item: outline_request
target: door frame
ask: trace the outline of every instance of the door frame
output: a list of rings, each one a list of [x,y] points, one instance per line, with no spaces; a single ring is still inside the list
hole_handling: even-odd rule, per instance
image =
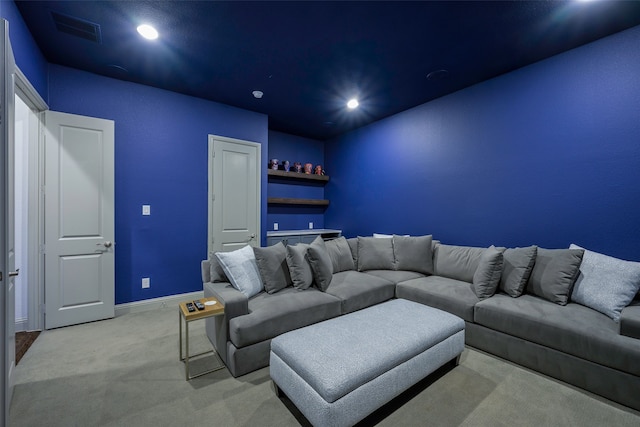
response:
[[[44,302],[43,257],[41,249],[44,237],[43,230],[43,202],[42,179],[44,166],[42,162],[42,135],[43,113],[49,107],[20,69],[16,66],[15,92],[28,107],[34,112],[37,122],[34,126],[29,125],[29,153],[27,161],[28,175],[28,196],[29,214],[26,224],[28,237],[25,243],[28,247],[27,270],[23,271],[27,280],[27,315],[26,330],[44,330],[43,306]]]
[[[44,169],[43,158],[43,127],[44,113],[49,107],[21,70],[16,65],[15,84],[15,93],[35,114],[37,123],[33,128],[30,123],[29,134],[28,177],[28,193],[29,215],[27,221],[27,231],[28,237],[25,243],[28,248],[27,270],[24,272],[28,286],[27,293],[27,317],[26,330],[44,330],[44,280],[43,269],[44,217],[43,206],[44,189],[42,181]]]
[[[213,242],[213,191],[214,185],[213,181],[214,171],[214,145],[216,140],[229,143],[243,145],[257,148],[257,174],[256,183],[257,189],[256,194],[257,218],[256,241],[261,247],[262,235],[261,229],[262,223],[262,208],[261,204],[262,196],[262,182],[261,175],[262,153],[262,144],[255,142],[210,134],[208,134],[208,207],[207,230],[207,258],[214,251]]]

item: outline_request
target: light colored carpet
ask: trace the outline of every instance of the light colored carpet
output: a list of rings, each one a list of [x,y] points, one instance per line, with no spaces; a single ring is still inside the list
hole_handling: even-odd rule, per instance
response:
[[[186,382],[183,364],[178,359],[178,306],[146,312],[128,314],[114,319],[42,332],[16,369],[16,383],[10,413],[10,426],[173,426],[190,425],[233,426],[297,426],[303,420],[287,399],[281,400],[275,396],[267,367],[239,378],[233,378],[226,369]],[[458,367],[428,379],[365,422],[382,426],[582,426],[640,426],[640,413],[594,396],[588,393],[472,349],[465,349]],[[211,347],[204,333],[204,321],[195,321],[191,327],[192,352],[201,351]],[[210,355],[193,364],[194,372],[215,364]]]

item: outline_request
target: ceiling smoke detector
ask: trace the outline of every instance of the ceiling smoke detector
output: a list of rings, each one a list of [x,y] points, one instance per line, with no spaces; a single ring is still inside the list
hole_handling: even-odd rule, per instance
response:
[[[255,98],[257,99],[261,99],[263,96],[264,95],[262,91],[256,90],[255,89],[252,93]]]

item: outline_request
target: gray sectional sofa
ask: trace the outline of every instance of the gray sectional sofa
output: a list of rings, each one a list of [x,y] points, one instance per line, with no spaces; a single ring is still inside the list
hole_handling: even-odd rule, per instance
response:
[[[640,405],[640,302],[636,295],[640,286],[640,264],[618,260],[574,246],[569,249],[470,247],[440,244],[428,236],[411,237],[395,236],[391,238],[362,237],[324,242],[319,238],[310,245],[254,248],[256,272],[263,286],[254,296],[235,283],[234,274],[217,253],[201,263],[205,297],[215,296],[225,307],[225,315],[205,320],[207,335],[234,377],[268,366],[271,340],[280,334],[396,298],[411,300],[455,314],[466,322],[466,345],[491,353],[638,410]],[[602,282],[603,273],[612,284]]]

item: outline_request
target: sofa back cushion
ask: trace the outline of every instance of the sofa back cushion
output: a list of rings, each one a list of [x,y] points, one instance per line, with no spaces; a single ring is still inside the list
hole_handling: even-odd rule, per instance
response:
[[[436,246],[434,257],[434,266],[435,274],[440,276],[472,283],[474,275],[478,267],[481,258],[486,248],[462,246],[440,244]]]
[[[264,289],[254,253],[253,248],[248,245],[240,249],[230,252],[217,252],[215,255],[218,259],[222,267],[232,286],[249,298],[259,293]]]
[[[395,260],[395,269],[402,270],[419,272],[425,274],[433,274],[434,270],[433,265],[432,240],[432,235],[412,237],[393,235],[393,249]]]
[[[287,255],[286,253],[287,266],[288,265],[293,286],[299,290],[304,290],[309,288],[313,282],[313,275],[311,267],[306,258],[307,252],[309,245],[300,243],[299,244],[286,246]]]
[[[622,309],[631,303],[640,288],[640,263],[619,259],[585,249],[583,258],[579,269],[580,271],[572,292],[570,300],[598,311],[619,322]],[[571,243],[570,249],[584,249]]]
[[[484,251],[473,277],[473,291],[479,299],[485,299],[494,295],[499,284],[503,268],[503,255],[504,249],[498,249],[492,245]]]
[[[394,270],[395,258],[394,260],[393,242],[393,238],[358,237],[358,271],[377,270]]]
[[[269,293],[274,293],[292,284],[288,266],[286,260],[286,248],[282,242],[279,242],[275,245],[264,247],[255,247],[253,248],[261,278],[265,289]]]
[[[579,268],[585,251],[581,249],[550,249],[538,248],[537,251],[536,261],[527,286],[527,292],[561,305],[567,305],[574,284],[579,274]]]
[[[500,282],[500,289],[512,297],[519,297],[524,292],[535,263],[537,252],[537,246],[533,246],[518,248],[509,248],[504,253],[503,273]]]
[[[332,279],[333,268],[332,261],[326,249],[326,246],[324,241],[319,235],[309,246],[307,250],[307,259],[311,267],[315,284],[322,292],[326,291],[330,284]]]
[[[332,263],[333,273],[336,273],[344,271],[355,270],[355,266],[350,247],[347,241],[344,237],[341,237],[336,239],[325,241],[325,247]]]

